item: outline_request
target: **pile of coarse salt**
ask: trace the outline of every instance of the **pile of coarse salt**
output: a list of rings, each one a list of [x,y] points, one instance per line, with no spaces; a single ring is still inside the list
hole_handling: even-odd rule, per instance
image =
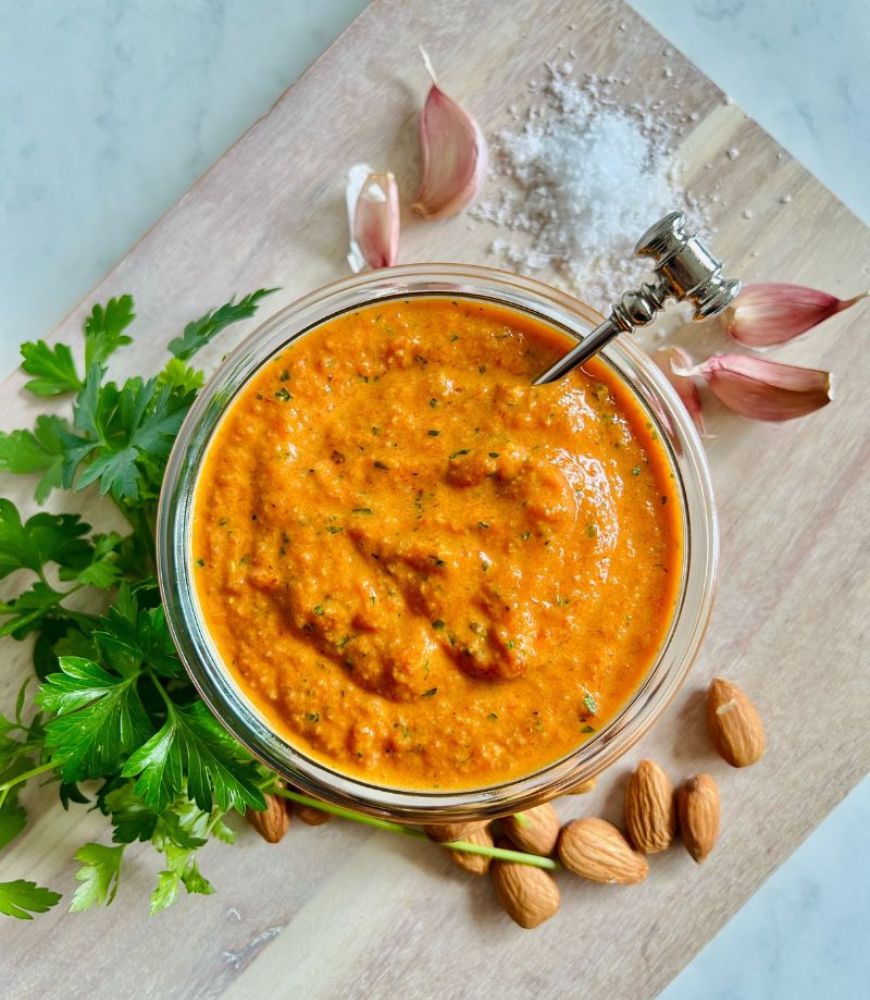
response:
[[[649,267],[632,255],[637,238],[664,214],[675,209],[690,210],[693,224],[705,230],[698,206],[690,203],[679,182],[679,168],[668,153],[683,120],[662,111],[660,106],[621,105],[615,94],[618,81],[591,76],[578,83],[571,77],[571,66],[548,67],[548,77],[518,129],[499,132],[492,143],[493,173],[506,179],[495,196],[478,204],[471,214],[512,232],[492,241],[490,254],[511,268],[527,275],[549,268],[556,279],[596,308],[607,309],[621,293],[642,280]]]

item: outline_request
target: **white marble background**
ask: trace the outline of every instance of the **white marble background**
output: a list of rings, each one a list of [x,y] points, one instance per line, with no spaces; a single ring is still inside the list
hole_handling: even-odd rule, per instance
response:
[[[361,0],[0,0],[0,372],[15,365],[19,341],[44,335],[137,239],[367,4]],[[635,0],[635,6],[858,214],[870,222],[870,2],[862,0]],[[856,1000],[870,996],[870,857],[866,849],[870,817],[870,782],[865,780],[665,991],[663,1000]]]

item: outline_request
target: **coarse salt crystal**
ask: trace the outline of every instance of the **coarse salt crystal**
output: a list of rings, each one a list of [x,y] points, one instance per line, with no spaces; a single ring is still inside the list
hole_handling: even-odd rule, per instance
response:
[[[696,201],[690,202],[680,184],[680,168],[668,154],[676,132],[680,109],[657,112],[652,104],[627,106],[618,101],[613,78],[586,77],[582,85],[552,66],[537,105],[518,131],[503,130],[492,141],[494,174],[504,179],[500,191],[471,210],[472,216],[510,230],[515,236],[492,241],[490,253],[524,274],[550,267],[557,278],[592,305],[605,309],[649,271],[648,264],[633,255],[634,242],[653,223],[671,210],[689,208],[696,225],[701,214]]]

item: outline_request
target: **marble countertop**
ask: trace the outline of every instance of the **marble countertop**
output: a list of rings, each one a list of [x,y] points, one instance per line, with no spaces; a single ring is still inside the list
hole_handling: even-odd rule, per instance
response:
[[[366,6],[365,0],[335,0],[319,5],[296,0],[214,0],[181,4],[168,0],[0,1],[0,370],[14,367],[19,342],[44,335],[128,248]],[[870,5],[845,0],[697,0],[678,6],[665,0],[636,0],[634,6],[866,221],[870,221],[870,78],[865,69],[870,38]],[[870,821],[870,782],[864,781],[661,995],[668,1000],[866,997],[870,965],[864,930],[870,923],[870,860],[855,847],[865,841]]]

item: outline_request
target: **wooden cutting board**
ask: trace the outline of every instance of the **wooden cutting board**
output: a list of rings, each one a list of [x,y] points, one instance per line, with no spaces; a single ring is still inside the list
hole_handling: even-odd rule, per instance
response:
[[[836,370],[840,378],[836,403],[808,420],[781,426],[753,424],[714,411],[709,451],[721,513],[723,560],[718,601],[706,642],[689,684],[639,750],[606,775],[593,795],[559,802],[562,815],[620,814],[622,778],[639,755],[656,757],[676,779],[706,769],[720,780],[724,803],[722,843],[701,868],[679,848],[653,860],[650,879],[636,888],[599,887],[563,876],[563,911],[532,934],[518,930],[496,907],[489,882],[461,874],[437,849],[337,822],[315,830],[296,825],[278,848],[244,835],[240,846],[208,848],[203,867],[218,889],[217,896],[189,898],[150,921],[146,902],[157,868],[149,849],[130,849],[122,889],[111,910],[71,916],[62,906],[30,923],[0,923],[0,983],[8,996],[265,997],[651,997],[658,992],[865,773],[870,757],[866,725],[870,476],[866,390],[870,377],[865,304],[778,356]],[[378,0],[130,252],[51,337],[75,343],[88,304],[130,290],[137,302],[136,343],[119,358],[118,373],[152,371],[181,324],[238,291],[280,284],[273,308],[343,274],[346,243],[342,174],[347,165],[362,159],[396,169],[404,196],[417,184],[416,116],[426,84],[415,48],[425,43],[449,91],[468,104],[488,132],[508,123],[507,105],[525,105],[529,79],[570,46],[578,73],[631,74],[636,94],[679,101],[699,118],[680,146],[690,188],[720,193],[712,215],[716,249],[738,276],[810,283],[844,295],[869,284],[870,232],[691,65],[625,5],[602,0],[467,2]],[[77,808],[64,815],[50,789],[28,791],[32,826],[0,859],[0,879],[27,876],[71,894],[74,850],[86,840],[107,837],[104,819]],[[734,772],[711,754],[703,731],[700,693],[714,672],[738,679],[755,696],[768,725],[770,749],[762,762],[747,772]],[[461,217],[441,224],[406,220],[401,260],[483,261],[492,230]],[[16,373],[0,387],[0,421],[5,429],[30,424],[37,410]],[[30,660],[25,646],[5,640],[0,702],[8,707]],[[724,343],[712,325],[690,331],[699,355]],[[4,479],[3,492],[24,503],[32,484]],[[90,519],[101,522],[99,500],[81,499]]]

